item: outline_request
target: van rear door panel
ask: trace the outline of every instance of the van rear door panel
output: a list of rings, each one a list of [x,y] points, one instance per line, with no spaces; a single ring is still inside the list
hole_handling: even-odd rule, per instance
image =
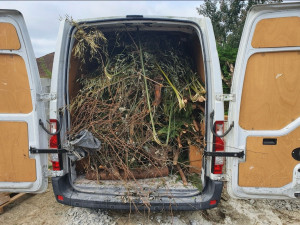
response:
[[[299,176],[300,162],[293,157],[291,152],[300,147],[300,31],[300,4],[291,4],[267,5],[253,7],[247,17],[240,45],[232,86],[232,93],[236,93],[236,102],[231,103],[229,111],[229,121],[235,121],[234,131],[227,136],[227,151],[243,150],[245,154],[244,159],[231,158],[227,160],[227,169],[229,181],[229,192],[233,197],[250,198],[295,198],[296,194],[300,192],[300,185]]]
[[[12,10],[0,10],[0,135],[0,191],[11,192],[42,192],[47,186],[47,179],[45,171],[47,170],[47,155],[31,154],[29,151],[30,147],[41,148],[47,148],[47,136],[41,129],[38,123],[39,119],[45,120],[45,112],[44,103],[37,100],[37,95],[41,93],[41,89],[38,71],[35,58],[23,17],[18,11]]]

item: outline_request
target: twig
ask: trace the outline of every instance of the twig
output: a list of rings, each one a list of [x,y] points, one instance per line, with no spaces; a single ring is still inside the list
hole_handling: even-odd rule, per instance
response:
[[[185,186],[189,185],[188,184],[186,177],[183,172],[180,166],[179,165],[179,164],[176,165],[178,172],[179,170],[179,173],[183,182],[183,185]]]

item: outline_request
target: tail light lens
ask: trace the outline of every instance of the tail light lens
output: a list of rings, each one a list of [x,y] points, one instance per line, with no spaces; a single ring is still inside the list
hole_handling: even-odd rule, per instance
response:
[[[51,154],[50,157],[51,163],[52,161],[52,166],[53,170],[57,170],[55,171],[61,170],[59,159],[59,155],[57,154]],[[50,137],[49,146],[50,148],[54,149],[58,149],[58,135],[53,135]],[[55,133],[57,130],[58,123],[57,120],[54,119],[50,119],[50,131],[51,133]]]
[[[215,174],[222,174],[223,167],[224,165],[224,161],[225,161],[224,157],[214,157],[213,160],[213,167],[212,172]],[[213,151],[220,152],[224,152],[224,148],[225,144],[224,142],[224,138],[216,137],[215,135],[214,140]],[[224,132],[224,121],[216,121],[215,124],[215,128],[214,126],[215,131],[218,135],[222,135]]]
[[[57,199],[61,201],[65,200],[63,199],[65,198],[61,195],[57,195]]]

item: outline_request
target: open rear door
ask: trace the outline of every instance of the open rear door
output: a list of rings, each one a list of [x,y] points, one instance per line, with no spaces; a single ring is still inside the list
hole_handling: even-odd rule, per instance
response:
[[[245,155],[243,159],[233,158],[227,158],[227,170],[229,182],[228,186],[230,194],[236,197],[247,198],[294,198],[300,196],[300,62],[300,3],[291,4],[265,5],[253,7],[247,17],[241,41],[232,86],[232,93],[236,95],[236,101],[231,103],[229,113],[229,124],[234,120],[234,130],[228,134],[226,152],[244,151]]]
[[[45,112],[44,103],[38,100],[42,91],[36,61],[23,17],[20,12],[13,10],[0,10],[0,191],[11,192],[43,192],[47,186],[48,182],[46,175],[47,169],[47,154],[30,154],[29,147],[42,148],[47,148],[47,136],[39,126],[39,119],[45,120]]]

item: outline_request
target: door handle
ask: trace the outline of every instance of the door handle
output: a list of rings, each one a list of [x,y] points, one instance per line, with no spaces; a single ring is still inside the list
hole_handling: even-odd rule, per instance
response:
[[[263,141],[263,145],[276,145],[277,143],[277,138],[264,138]]]

